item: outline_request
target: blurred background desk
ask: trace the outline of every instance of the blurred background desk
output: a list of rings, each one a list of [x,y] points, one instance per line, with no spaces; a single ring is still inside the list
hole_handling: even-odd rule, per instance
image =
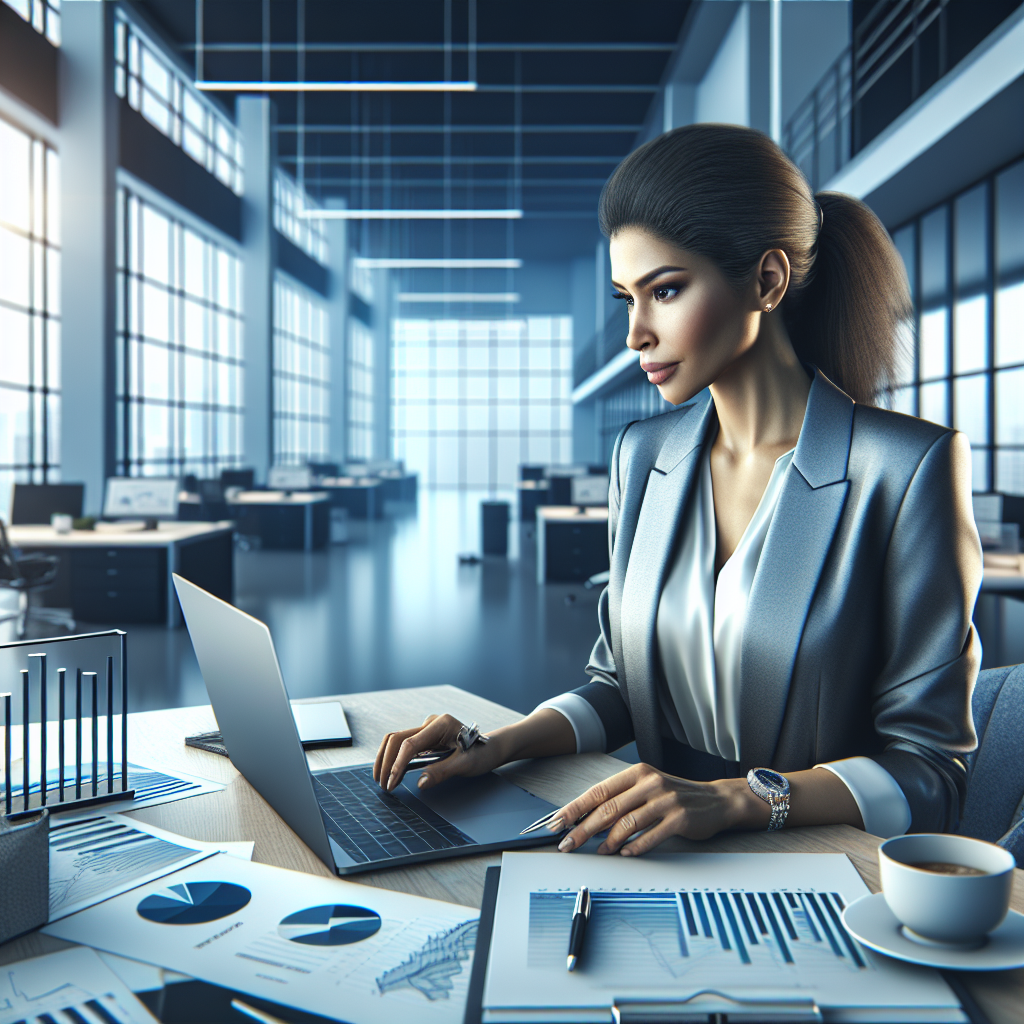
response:
[[[540,506],[536,508],[537,536],[536,542],[538,583],[580,583],[609,568],[608,540],[608,507],[593,507],[582,509],[571,506]]]
[[[233,523],[224,521],[216,523],[161,522],[155,530],[132,530],[127,527],[57,533],[51,526],[12,526],[8,531],[11,544],[27,553],[57,554],[61,563],[55,582],[42,596],[47,606],[71,608],[73,619],[93,623],[165,623],[173,628],[181,623],[180,611],[170,575],[175,571],[224,600],[234,600]]]
[[[328,544],[330,529],[330,507],[327,493],[321,490],[304,492],[258,491],[237,492],[227,503],[240,534],[258,537],[262,548],[311,551],[323,549]]]
[[[238,773],[227,759],[185,746],[183,736],[216,728],[211,708],[207,706],[130,714],[130,744],[145,749],[154,766],[178,769],[228,785],[220,792],[133,812],[131,816],[188,837],[208,841],[255,840],[254,861],[324,876],[331,874]],[[466,721],[477,720],[485,731],[513,722],[522,717],[512,710],[449,685],[345,695],[341,698],[353,732],[353,746],[306,752],[312,769],[372,761],[382,734],[405,723],[421,721],[426,714],[447,711]],[[827,826],[768,833],[736,833],[700,843],[673,839],[660,848],[666,852],[798,852],[847,854],[873,892],[879,890],[877,847],[881,840],[848,826]],[[500,862],[500,854],[483,854],[352,876],[347,880],[479,908],[486,867]],[[605,754],[591,754],[520,762],[501,771],[528,791],[560,805],[594,784],[625,768],[622,762]],[[1024,997],[1024,970],[960,976],[995,1024],[1019,1023]],[[68,944],[36,933],[0,946],[0,964],[60,949]],[[1013,907],[1024,912],[1024,872],[1016,871]],[[16,750],[21,736],[14,735]]]
[[[322,479],[319,486],[327,493],[332,508],[343,509],[352,519],[380,519],[383,515],[386,496],[384,481],[375,477],[336,477]]]

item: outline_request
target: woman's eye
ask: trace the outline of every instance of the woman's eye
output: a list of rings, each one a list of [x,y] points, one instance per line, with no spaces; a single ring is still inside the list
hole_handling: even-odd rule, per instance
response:
[[[672,298],[678,293],[679,289],[675,287],[663,286],[654,288],[653,293],[654,298],[658,301],[666,301]]]
[[[631,295],[613,291],[612,296],[613,299],[624,301],[629,308],[632,308],[634,301]]]

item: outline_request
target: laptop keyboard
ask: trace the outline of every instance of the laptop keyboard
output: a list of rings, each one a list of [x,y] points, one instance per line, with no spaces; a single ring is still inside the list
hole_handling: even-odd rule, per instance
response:
[[[392,795],[385,793],[373,779],[371,766],[361,766],[313,775],[313,781],[318,801],[326,818],[325,824],[332,839],[355,861],[363,863],[472,845],[474,841],[455,826],[425,805],[417,812]]]

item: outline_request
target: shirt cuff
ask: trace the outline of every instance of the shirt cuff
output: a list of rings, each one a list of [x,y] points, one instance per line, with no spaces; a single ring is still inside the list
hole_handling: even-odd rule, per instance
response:
[[[884,838],[888,838],[905,834],[910,826],[912,817],[910,807],[902,790],[891,774],[875,761],[867,757],[859,756],[816,765],[831,772],[843,781],[851,793],[861,813],[865,832]]]
[[[540,704],[535,710],[550,708],[557,711],[567,719],[572,727],[576,740],[576,753],[604,752],[606,748],[606,732],[602,721],[598,713],[586,699],[575,693],[570,692],[562,694]]]

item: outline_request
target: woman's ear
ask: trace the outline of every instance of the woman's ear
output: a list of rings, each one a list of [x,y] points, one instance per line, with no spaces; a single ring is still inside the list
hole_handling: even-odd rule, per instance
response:
[[[787,290],[790,277],[790,266],[786,253],[778,248],[766,252],[759,262],[755,279],[758,306],[767,313],[777,308]]]

